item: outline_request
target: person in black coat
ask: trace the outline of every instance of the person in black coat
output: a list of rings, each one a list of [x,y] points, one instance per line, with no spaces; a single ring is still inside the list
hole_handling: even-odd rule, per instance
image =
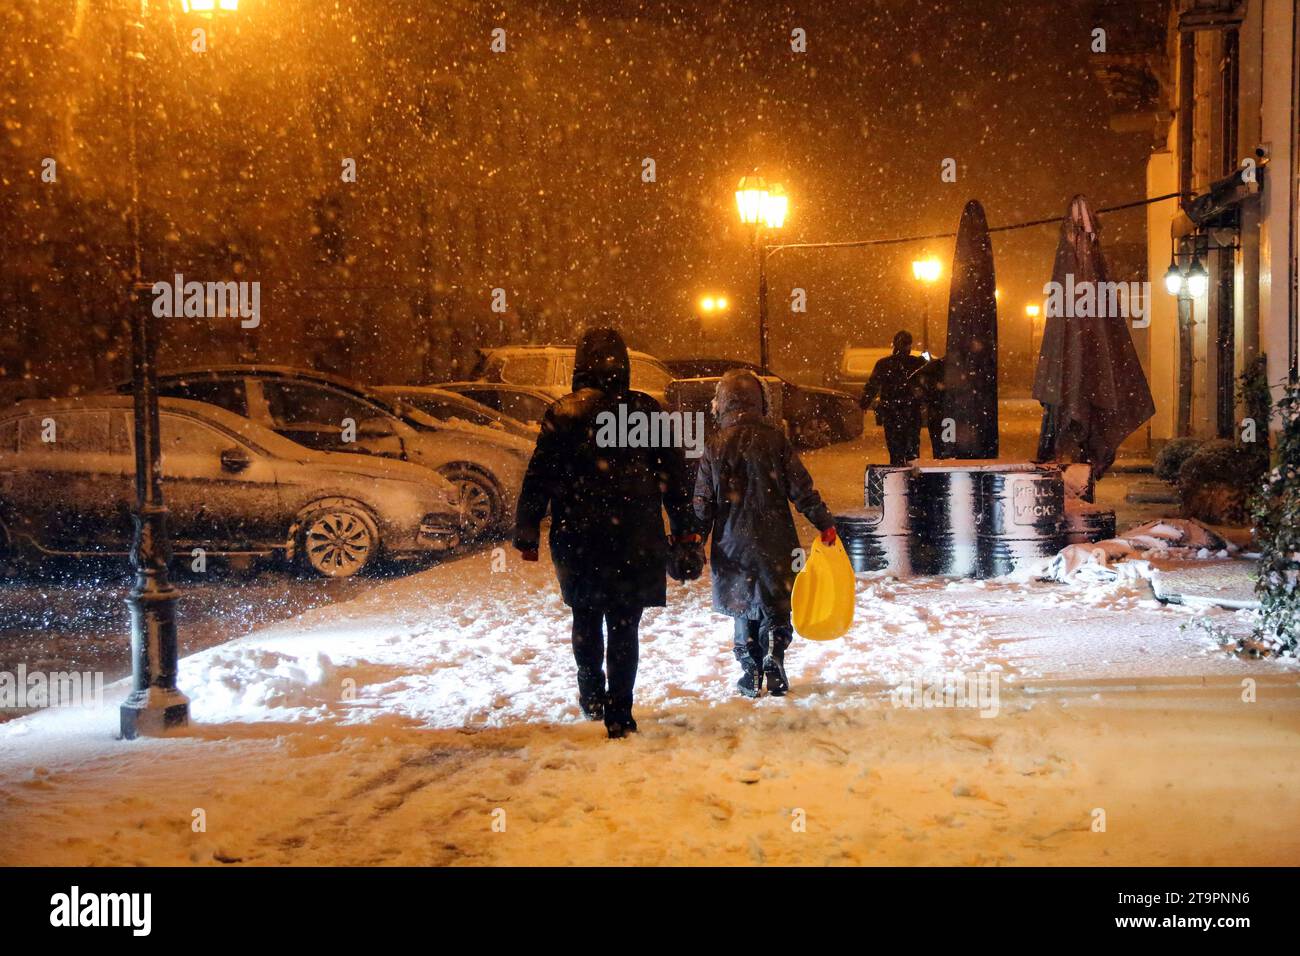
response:
[[[733,652],[743,671],[736,688],[747,697],[757,697],[766,676],[769,692],[779,696],[789,690],[783,656],[792,639],[790,598],[796,573],[794,564],[799,544],[788,502],[817,527],[827,545],[835,541],[834,521],[791,443],[780,429],[767,420],[766,396],[761,379],[746,369],[728,370],[719,383],[713,406],[720,428],[708,441],[700,461],[693,497],[694,510],[702,534],[712,536],[711,556],[714,608],[734,618]]]
[[[911,355],[912,335],[906,331],[899,331],[894,337],[892,354],[877,362],[865,386],[859,404],[865,411],[878,401],[877,420],[883,425],[891,465],[904,465],[918,457],[920,449],[921,411],[924,401],[923,384],[916,375],[926,364],[926,359]]]
[[[943,436],[945,418],[943,405],[944,385],[944,359],[932,356],[914,375],[924,404],[926,424],[930,439],[932,457],[936,459],[951,457],[947,450],[952,442],[945,442]]]
[[[618,417],[620,405],[627,405],[626,415],[662,413],[654,397],[631,390],[628,350],[617,330],[599,327],[585,332],[577,348],[572,393],[554,403],[545,414],[518,503],[514,544],[525,560],[537,560],[541,520],[550,512],[549,548],[564,601],[573,609],[572,636],[580,704],[589,720],[603,717],[611,739],[636,730],[631,708],[638,661],[639,624],[643,608],[666,604],[665,570],[670,546],[664,530],[663,509],[666,505],[673,536],[692,534],[683,452],[680,448],[626,447],[626,442],[598,440],[604,412]]]

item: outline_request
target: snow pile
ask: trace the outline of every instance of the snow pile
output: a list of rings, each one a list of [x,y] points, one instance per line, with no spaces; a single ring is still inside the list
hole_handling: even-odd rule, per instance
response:
[[[383,590],[402,613],[371,615],[369,595],[358,602],[352,621],[338,622],[338,612],[306,615],[293,626],[279,626],[184,659],[179,683],[192,699],[192,714],[200,722],[328,719],[346,723],[368,722],[381,715],[399,716],[433,728],[496,727],[522,722],[578,720],[568,613],[553,585],[520,588],[519,574],[490,574],[461,590],[459,601],[447,602],[421,597],[435,575],[447,576],[448,568],[404,579]],[[987,668],[990,646],[977,614],[944,597],[943,583],[907,587],[909,595],[928,594],[926,600],[894,601],[898,583],[865,575],[860,583],[854,628],[844,639],[821,644],[797,639],[788,656],[788,671],[798,690],[793,703],[809,707],[880,692],[920,671],[962,671]],[[648,609],[643,617],[637,697],[640,708],[675,708],[694,701],[712,706],[732,698],[738,670],[731,653],[732,621],[712,611],[707,574],[697,584],[671,588],[668,608]],[[542,580],[551,570],[543,564],[518,573]]]
[[[1210,528],[1195,519],[1165,518],[1135,526],[1117,537],[1086,545],[1069,545],[1055,556],[1020,573],[1017,578],[1060,582],[1109,583],[1151,579],[1154,571],[1150,559],[1224,559],[1239,550]]]

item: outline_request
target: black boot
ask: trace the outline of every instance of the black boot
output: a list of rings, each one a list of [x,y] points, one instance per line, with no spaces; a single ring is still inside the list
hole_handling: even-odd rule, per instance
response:
[[[620,739],[630,733],[634,733],[638,731],[637,725],[630,713],[612,714],[607,712],[605,719],[608,739]]]
[[[619,739],[630,733],[637,733],[637,726],[631,712],[632,708],[630,699],[616,699],[611,696],[606,697],[604,717],[608,738],[613,739]]]
[[[784,666],[784,648],[773,648],[771,653],[764,659],[763,671],[767,681],[769,692],[774,696],[783,696],[789,691],[789,685]]]
[[[741,661],[742,675],[736,685],[738,692],[742,695],[749,698],[756,698],[760,695],[763,676],[763,672],[751,658],[750,660]]]
[[[591,721],[601,720],[606,712],[606,678],[603,669],[584,667],[580,665],[577,676],[579,704],[584,718]]]

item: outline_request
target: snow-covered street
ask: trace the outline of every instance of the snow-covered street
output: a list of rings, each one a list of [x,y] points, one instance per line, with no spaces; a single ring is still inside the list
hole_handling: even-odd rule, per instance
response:
[[[1296,863],[1300,839],[1271,825],[1300,808],[1300,766],[1293,756],[1300,729],[1300,674],[1291,664],[1230,657],[1192,620],[1203,617],[1235,634],[1249,630],[1245,613],[1160,605],[1145,582],[1102,585],[889,579],[881,574],[859,574],[855,624],[846,638],[823,644],[798,640],[790,652],[791,696],[747,701],[735,697],[730,621],[711,611],[707,579],[670,587],[669,606],[645,613],[637,693],[638,736],[614,742],[578,714],[567,618],[547,557],[528,565],[509,550],[488,550],[371,588],[348,602],[318,608],[183,659],[180,685],[192,699],[193,726],[177,738],[124,742],[114,739],[123,684],[110,686],[100,709],[51,709],[0,726],[0,864],[377,863]],[[967,708],[896,708],[892,688],[947,673],[999,675],[996,715]],[[850,451],[810,456],[814,469],[849,468]],[[1097,807],[1108,816],[1105,832],[1092,831]],[[1254,701],[1242,699],[1246,678],[1254,682]]]

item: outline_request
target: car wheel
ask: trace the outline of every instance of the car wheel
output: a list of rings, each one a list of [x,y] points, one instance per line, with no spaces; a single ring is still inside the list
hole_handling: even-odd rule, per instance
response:
[[[324,577],[339,578],[352,576],[368,566],[378,555],[380,539],[374,520],[361,506],[347,502],[316,508],[304,515],[298,524],[296,556],[303,567]]]
[[[832,439],[832,431],[828,422],[820,416],[804,420],[799,423],[796,430],[797,440],[800,445],[807,448],[820,448],[829,445]]]
[[[485,474],[473,468],[462,465],[449,465],[439,469],[439,473],[456,487],[460,494],[460,505],[463,536],[466,540],[480,540],[498,528],[501,521],[501,497],[493,480]]]

